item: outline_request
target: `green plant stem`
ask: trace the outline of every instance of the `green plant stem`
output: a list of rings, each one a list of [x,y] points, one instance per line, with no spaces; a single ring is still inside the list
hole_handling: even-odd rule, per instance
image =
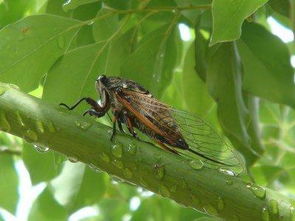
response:
[[[34,144],[49,147],[53,150],[103,170],[110,174],[169,198],[185,206],[190,207],[227,220],[280,220],[292,220],[294,202],[286,197],[271,190],[245,183],[241,178],[227,174],[220,170],[203,167],[195,170],[186,159],[163,150],[151,144],[133,138],[127,135],[117,134],[113,142],[109,140],[113,129],[96,122],[91,118],[84,118],[61,108],[57,104],[53,106],[39,99],[23,93],[5,84],[0,84],[0,129],[9,133],[21,137]],[[277,202],[278,210],[272,209]]]

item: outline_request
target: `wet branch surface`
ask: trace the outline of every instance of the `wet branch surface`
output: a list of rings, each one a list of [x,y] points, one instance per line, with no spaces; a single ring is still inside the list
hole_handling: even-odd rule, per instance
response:
[[[2,131],[21,137],[31,143],[46,147],[63,154],[70,158],[75,158],[82,162],[96,167],[122,179],[173,200],[182,205],[228,220],[294,220],[293,207],[295,203],[290,199],[272,190],[247,183],[240,178],[229,174],[221,170],[203,167],[198,169],[193,167],[188,160],[160,149],[154,145],[143,142],[126,135],[117,134],[114,140],[110,142],[111,128],[91,120],[67,111],[57,105],[53,106],[39,99],[26,94],[5,84],[0,84],[0,127]]]

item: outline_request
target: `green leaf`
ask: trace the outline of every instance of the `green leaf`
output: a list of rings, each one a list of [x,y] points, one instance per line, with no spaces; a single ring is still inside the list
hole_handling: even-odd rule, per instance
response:
[[[48,186],[38,197],[34,203],[30,211],[29,218],[30,221],[38,221],[43,220],[41,221],[61,220],[66,220],[67,216],[66,210],[55,200]]]
[[[32,144],[25,143],[24,142],[23,147],[22,155],[24,163],[30,175],[31,181],[33,185],[37,184],[37,183],[50,180],[59,174],[61,168],[59,164],[57,164],[56,159],[55,153],[53,151],[49,151],[45,153],[41,153],[34,149]]]
[[[289,17],[290,16],[290,12],[291,6],[290,1],[282,0],[269,0],[268,3],[271,7],[273,10],[286,17]]]
[[[209,45],[213,45],[219,42],[231,41],[235,40],[239,38],[241,34],[241,27],[244,20],[249,16],[254,13],[257,9],[265,4],[269,0],[213,0],[212,6],[213,20],[213,32],[211,40]]]
[[[55,198],[71,212],[85,206],[91,205],[98,202],[103,196],[106,190],[106,186],[107,182],[105,175],[102,173],[98,173],[93,171],[81,163],[74,163],[66,162],[64,168],[62,172],[56,179],[52,181],[52,185],[54,188],[54,192]]]
[[[88,4],[90,3],[97,2],[100,0],[70,0],[66,1],[63,5],[63,9],[66,11],[74,9],[82,5]]]
[[[119,26],[119,19],[118,15],[113,13],[112,10],[107,9],[103,8],[98,12],[97,17],[93,25],[93,31],[94,39],[97,41],[104,41],[110,38],[117,30]]]
[[[177,51],[176,47],[178,34],[173,24],[163,26],[155,31],[145,35],[144,39],[139,44],[135,51],[128,57],[125,63],[122,68],[122,72],[124,77],[138,82],[148,89],[157,97],[160,95],[167,86],[171,80],[171,76],[175,67],[177,66],[176,62],[177,58]]]
[[[13,156],[1,153],[0,154],[0,197],[0,207],[1,207],[7,210],[12,213],[14,213],[15,212],[19,196],[18,191],[18,184],[19,186],[18,176],[16,171],[14,167],[14,163]]]
[[[217,109],[219,121],[224,131],[236,148],[243,154],[247,161],[248,165],[250,165],[255,161],[257,157],[255,153],[254,148],[251,144],[251,138],[248,133],[247,128],[249,121],[245,104],[242,94],[242,79],[240,67],[238,62],[235,48],[233,44],[229,43],[223,43],[211,49],[208,65],[207,77],[206,81],[210,93],[217,103],[219,109]]]
[[[100,74],[115,75],[119,75],[121,66],[125,60],[124,56],[128,55],[130,44],[128,40],[133,32],[130,32],[109,43],[98,43],[85,46],[72,50],[68,53],[58,62],[57,62],[49,72],[44,87],[43,98],[53,103],[57,104],[62,102],[67,103],[72,103],[82,97],[89,96],[94,98],[98,97],[98,95],[94,85],[95,81]],[[55,82],[63,82],[62,84],[58,84]],[[81,58],[83,58],[83,62],[81,62]]]
[[[295,89],[293,68],[290,63],[290,57],[287,46],[277,37],[273,35],[260,25],[256,24],[248,24],[248,23],[243,26],[243,34],[241,40],[238,41],[238,46],[244,66],[245,73],[244,78],[244,89],[257,96],[271,100],[271,101],[289,105],[295,108]]]
[[[187,53],[184,60],[183,79],[183,85],[184,97],[187,106],[190,111],[196,113],[201,116],[206,116],[214,105],[214,101],[213,100],[210,96],[207,90],[207,88],[205,84],[200,78],[197,74],[195,69],[196,65],[195,52],[195,48],[194,44],[192,44],[187,52]]]
[[[0,79],[1,81],[15,84],[25,91],[29,91],[37,87],[42,76],[48,71],[51,66],[67,49],[74,35],[82,25],[81,23],[75,20],[49,15],[40,15],[36,16],[31,16],[19,21],[16,23],[8,26],[0,31],[0,58]]]

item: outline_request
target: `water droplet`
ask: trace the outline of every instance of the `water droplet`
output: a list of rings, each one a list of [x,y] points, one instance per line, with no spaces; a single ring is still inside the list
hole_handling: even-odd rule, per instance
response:
[[[19,112],[17,110],[16,115],[17,120],[22,127],[26,127],[25,126],[24,122]]]
[[[38,139],[37,133],[32,130],[29,129],[25,131],[24,135],[25,139],[29,141],[30,142],[36,142]]]
[[[154,167],[154,173],[156,177],[157,178],[161,180],[161,178],[162,180],[165,174],[165,167],[162,165],[155,164]]]
[[[170,192],[174,192],[172,193],[176,192],[177,188],[177,185],[172,185],[170,188]]]
[[[6,132],[10,131],[11,128],[9,123],[6,117],[5,113],[1,113],[0,116],[0,128],[1,130]]]
[[[83,130],[87,130],[92,124],[88,122],[84,121],[80,121],[76,120],[75,122],[76,126]]]
[[[39,133],[44,133],[44,127],[42,122],[38,120],[36,122],[36,128]]]
[[[159,57],[162,58],[164,57],[164,53],[161,53]]]
[[[262,210],[261,217],[262,215],[262,220],[265,221],[269,221],[269,215],[268,208],[264,207]]]
[[[246,187],[250,189],[254,194],[257,197],[261,199],[264,199],[266,194],[266,190],[262,187],[258,186],[254,184],[247,184]]]
[[[201,169],[204,165],[204,163],[200,160],[191,160],[189,163],[190,166],[194,169]]]
[[[49,132],[53,133],[57,131],[56,130],[52,122],[50,120],[47,124],[47,125]]]
[[[72,163],[77,163],[78,161],[77,157],[73,156],[69,157],[68,156],[68,160]]]
[[[94,20],[89,20],[87,23],[87,25],[93,25],[94,24]]]
[[[113,165],[120,169],[124,168],[123,167],[123,163],[120,161],[115,159],[115,160],[112,161]]]
[[[233,180],[229,179],[227,179],[226,182],[226,184],[231,185],[233,184]]]
[[[6,88],[4,87],[0,87],[0,96],[1,96],[6,92]]]
[[[203,206],[203,210],[209,215],[216,216],[218,216],[218,212],[211,204],[207,204]]]
[[[110,162],[110,158],[107,154],[103,153],[99,155],[101,156],[100,157],[104,162],[109,163]]]
[[[269,201],[269,205],[271,213],[274,214],[278,214],[279,212],[278,202],[275,200],[273,199]]]
[[[136,146],[134,145],[136,144],[130,143],[129,143],[127,147],[127,153],[129,153],[133,155],[136,154],[137,150]]]
[[[61,35],[58,39],[57,44],[58,42],[58,46],[61,50],[62,49],[65,47],[65,38],[62,36]]]
[[[33,145],[35,150],[41,153],[45,153],[49,151],[49,148],[47,147],[45,147],[38,145],[35,144]]]
[[[133,175],[130,169],[126,168],[125,168],[123,172],[124,176],[129,179],[129,177],[130,179]]]
[[[222,198],[222,197],[219,196],[218,199],[218,205],[217,203],[218,209],[219,211],[223,210],[224,206],[224,202]]]
[[[223,168],[219,168],[219,172],[223,173],[230,176],[235,176],[235,173],[233,171]]]
[[[111,149],[112,154],[116,157],[119,158],[121,158],[123,153],[123,151],[122,144],[118,143],[116,144],[114,144]]]
[[[167,187],[163,185],[160,185],[159,191],[162,196],[165,197],[169,197],[170,195],[170,193]]]

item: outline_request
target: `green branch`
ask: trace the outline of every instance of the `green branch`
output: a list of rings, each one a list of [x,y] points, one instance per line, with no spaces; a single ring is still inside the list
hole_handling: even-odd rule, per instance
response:
[[[114,142],[110,142],[111,128],[66,111],[59,107],[50,105],[41,100],[21,92],[5,84],[0,84],[0,129],[7,132],[23,138],[34,144],[48,147],[71,158],[75,158],[87,164],[94,166],[122,179],[174,200],[182,205],[193,208],[203,212],[230,220],[294,220],[292,202],[291,200],[271,190],[245,183],[241,178],[230,175],[221,170],[212,169],[204,167],[200,168],[191,165],[183,158],[160,149],[151,144],[136,140],[126,135],[117,135]]]

